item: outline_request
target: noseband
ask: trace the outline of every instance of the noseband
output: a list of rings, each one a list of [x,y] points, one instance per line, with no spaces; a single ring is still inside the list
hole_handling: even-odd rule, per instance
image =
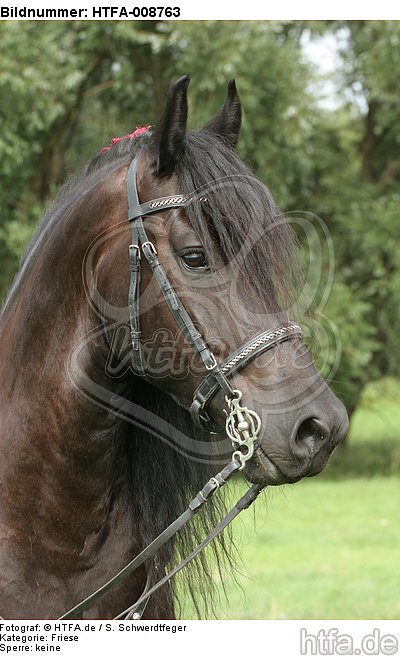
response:
[[[139,554],[111,579],[60,618],[65,619],[75,617],[120,583],[147,561],[154,557],[160,548],[188,523],[237,470],[242,469],[247,461],[253,456],[255,441],[261,428],[261,420],[257,413],[241,405],[242,391],[232,388],[229,379],[255,358],[278,344],[302,335],[301,328],[295,324],[290,324],[271,331],[265,331],[255,336],[219,364],[178,297],[157,257],[157,252],[144,227],[143,217],[168,209],[186,207],[193,200],[182,195],[162,197],[140,204],[138,196],[136,175],[137,163],[136,157],[131,163],[128,173],[128,218],[132,225],[132,242],[129,247],[130,263],[129,310],[134,369],[136,373],[146,376],[141,343],[139,297],[140,293],[141,252],[150,265],[152,272],[175,321],[194,351],[199,355],[207,374],[195,391],[190,410],[193,420],[202,428],[210,432],[214,431],[213,423],[207,411],[208,404],[218,391],[222,389],[228,409],[225,429],[234,449],[231,460],[221,471],[211,478],[191,502],[185,512],[172,523]],[[240,512],[250,506],[265,486],[255,483],[191,554],[154,584],[149,576],[143,593],[135,603],[114,619],[140,619],[151,595],[167,582],[215,539]]]

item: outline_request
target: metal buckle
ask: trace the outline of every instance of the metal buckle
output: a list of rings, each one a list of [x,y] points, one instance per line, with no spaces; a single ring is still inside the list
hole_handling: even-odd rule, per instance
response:
[[[148,246],[149,248],[152,252],[154,256],[157,256],[157,251],[154,245],[151,241],[146,241],[142,243],[142,251],[145,246]]]
[[[212,481],[215,485],[216,486],[214,491],[215,491],[220,488],[220,482],[214,477],[213,476],[210,480],[210,482]]]
[[[210,371],[211,370],[215,369],[217,366],[217,362],[213,353],[210,353],[211,361],[212,359],[212,364],[205,364],[205,368]]]
[[[140,261],[141,257],[140,247],[139,245],[131,244],[129,246],[129,250],[131,254],[133,250],[136,250],[137,252],[137,256]]]

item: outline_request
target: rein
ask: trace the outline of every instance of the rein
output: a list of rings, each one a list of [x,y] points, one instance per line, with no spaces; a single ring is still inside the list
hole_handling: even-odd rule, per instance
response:
[[[150,558],[154,556],[161,547],[189,522],[192,518],[213,495],[219,489],[227,482],[234,472],[240,468],[240,463],[236,460],[229,463],[224,469],[209,480],[203,488],[189,504],[187,509],[140,553],[111,579],[89,596],[58,619],[67,619],[75,617],[81,612],[90,606],[107,592],[123,581],[133,572]],[[175,568],[151,588],[143,593],[137,601],[114,619],[118,619],[127,615],[126,619],[140,619],[141,615],[134,617],[129,617],[154,592],[167,582],[205,548],[209,542],[216,538],[229,523],[244,509],[248,508],[264,487],[255,483],[234,507],[209,534],[195,550]]]
[[[138,196],[136,175],[137,163],[136,157],[130,164],[127,178],[129,207],[128,218],[132,227],[132,240],[129,247],[130,265],[130,280],[128,300],[134,370],[137,374],[145,375],[141,342],[139,299],[140,293],[141,261],[142,253],[150,266],[155,279],[176,322],[194,351],[198,354],[208,373],[195,391],[190,411],[195,423],[211,434],[216,429],[207,411],[208,404],[218,391],[222,390],[227,404],[225,429],[234,449],[230,463],[208,481],[203,488],[190,503],[185,512],[172,523],[138,555],[112,578],[85,599],[58,619],[65,619],[75,617],[124,580],[141,565],[154,556],[161,547],[189,522],[192,518],[230,478],[235,472],[244,468],[246,462],[253,456],[255,443],[261,428],[261,420],[257,413],[241,404],[242,392],[232,387],[229,381],[231,377],[255,358],[280,343],[303,335],[300,326],[292,323],[272,331],[265,331],[255,336],[227,358],[219,363],[198,331],[171,284],[164,269],[158,260],[156,248],[147,235],[142,217],[168,209],[187,206],[191,200],[183,195],[177,195],[159,198],[140,204]],[[159,581],[150,587],[149,579],[144,591],[138,600],[114,619],[140,619],[149,597],[183,568],[223,531],[238,514],[250,506],[263,489],[262,485],[254,484],[239,500],[233,508],[205,538],[197,548]]]

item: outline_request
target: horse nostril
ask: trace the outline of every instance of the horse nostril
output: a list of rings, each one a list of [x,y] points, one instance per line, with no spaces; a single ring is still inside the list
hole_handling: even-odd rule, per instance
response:
[[[329,437],[330,433],[329,428],[320,420],[314,417],[310,417],[303,421],[297,430],[296,441],[299,446],[302,444],[308,447],[311,453],[320,448],[324,440]]]

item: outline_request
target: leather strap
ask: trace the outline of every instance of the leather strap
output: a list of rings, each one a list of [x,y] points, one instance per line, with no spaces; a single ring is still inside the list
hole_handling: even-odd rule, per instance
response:
[[[151,595],[163,586],[188,564],[211,542],[244,510],[248,508],[255,500],[263,489],[263,486],[259,484],[254,484],[239,500],[232,509],[193,551],[174,568],[159,581],[148,590],[144,592],[140,598],[131,606],[114,618],[115,619],[130,618],[144,602],[148,601]]]
[[[138,601],[134,606],[131,611],[126,611],[125,619],[131,619],[136,620],[141,619],[146,609],[147,605],[150,600],[150,595],[147,597],[147,593],[152,587],[153,572],[149,572],[147,576],[145,586],[141,596]]]
[[[301,327],[293,324],[279,328],[274,331],[265,331],[250,340],[221,363],[217,363],[214,356],[201,336],[172,286],[163,268],[158,259],[156,249],[148,237],[142,220],[143,216],[165,209],[185,206],[190,200],[182,195],[163,197],[140,204],[137,189],[137,161],[135,157],[130,166],[128,173],[128,200],[129,204],[128,217],[132,224],[132,243],[130,247],[131,276],[129,295],[129,311],[134,368],[136,372],[145,375],[141,343],[139,297],[140,271],[140,246],[176,322],[194,351],[198,354],[209,373],[195,391],[190,411],[193,421],[204,430],[212,433],[218,432],[206,410],[207,405],[220,388],[228,398],[234,397],[234,391],[228,379],[259,355],[280,343],[302,335]]]
[[[127,179],[128,191],[128,201],[129,205],[128,214],[128,220],[131,221],[136,219],[161,210],[167,209],[184,207],[191,201],[191,197],[180,194],[156,198],[141,204],[138,197],[136,173],[137,173],[137,159],[135,158],[131,163],[128,173]],[[203,196],[195,198],[200,202],[206,202],[207,199]]]
[[[294,338],[302,337],[302,328],[296,324],[291,324],[288,326],[281,327],[273,331],[265,331],[249,340],[240,348],[226,358],[223,362],[219,364],[219,369],[225,377],[229,378],[239,371],[255,358],[274,347],[278,344]],[[196,424],[205,430],[212,431],[213,427],[212,421],[206,412],[207,405],[220,388],[220,382],[214,371],[211,371],[203,380],[195,391],[192,405],[190,409],[191,415]]]
[[[163,197],[140,205],[138,196],[136,178],[137,161],[136,157],[131,163],[128,173],[128,200],[129,204],[128,217],[132,224],[132,242],[129,249],[130,258],[129,314],[135,367],[139,373],[145,374],[140,341],[141,336],[140,329],[139,295],[140,277],[140,246],[176,322],[193,348],[198,354],[209,373],[196,391],[191,409],[193,418],[201,425],[201,421],[205,422],[202,427],[211,421],[205,410],[206,406],[218,389],[222,389],[226,396],[232,398],[236,395],[227,378],[238,371],[259,354],[288,339],[301,335],[301,328],[296,325],[285,326],[272,332],[265,331],[248,342],[219,365],[178,297],[158,259],[156,249],[148,238],[143,224],[142,217],[153,212],[174,207],[184,207],[187,203],[189,198],[182,196]],[[224,485],[233,473],[242,467],[242,463],[235,457],[225,468],[209,481],[190,503],[187,509],[138,555],[112,578],[69,611],[58,619],[74,618],[108,591],[119,584],[150,558],[190,520],[219,488]],[[250,489],[192,553],[152,588],[144,592],[136,603],[120,615],[129,616],[150,597],[152,593],[168,581],[189,562],[231,522],[241,511],[252,503],[262,489],[262,485],[255,485]]]
[[[190,503],[187,509],[140,553],[112,578],[85,599],[59,618],[57,619],[67,619],[75,617],[84,610],[92,606],[95,601],[100,598],[112,588],[119,584],[150,558],[154,556],[160,548],[182,528],[186,525],[189,521],[211,497],[217,490],[225,484],[235,471],[239,470],[240,464],[237,460],[233,460],[223,470],[209,480],[203,488]]]
[[[130,221],[140,216],[141,217],[155,212],[161,210],[179,207],[185,207],[189,201],[187,197],[176,195],[178,196],[171,196],[161,197],[145,203],[139,204],[131,210],[128,211],[128,218]]]
[[[140,204],[137,189],[137,158],[134,158],[129,168],[127,177],[128,199],[129,208],[128,211],[128,220],[131,221],[143,216],[154,213],[160,210],[169,209],[179,207],[184,207],[190,200],[189,198],[180,194],[173,196],[162,197]],[[204,201],[204,198],[199,199]]]
[[[137,171],[137,161],[135,157],[130,166],[128,172],[128,216],[132,224],[132,242],[130,246],[130,269],[129,312],[134,369],[138,373],[145,375],[141,342],[139,298],[140,268],[140,247],[152,270],[153,274],[167,304],[177,324],[193,349],[199,356],[206,369],[214,372],[215,379],[228,397],[233,396],[233,390],[226,377],[219,367],[214,356],[201,336],[172,286],[163,268],[158,259],[156,249],[148,237],[142,220],[142,216],[164,209],[184,206],[188,201],[187,197],[178,196],[163,197],[143,204],[139,204],[136,175]]]
[[[144,376],[144,368],[141,345],[140,316],[139,300],[140,292],[140,280],[141,276],[140,255],[140,249],[138,232],[136,226],[132,225],[132,242],[129,247],[130,265],[130,282],[128,300],[129,315],[131,332],[132,354],[135,372]]]
[[[142,250],[152,270],[156,281],[171,312],[177,324],[194,350],[198,353],[204,365],[208,369],[213,368],[216,363],[207,345],[193,323],[190,317],[168,279],[164,270],[159,261],[153,244],[149,241],[143,225],[141,217],[137,222],[140,238],[142,242]]]

